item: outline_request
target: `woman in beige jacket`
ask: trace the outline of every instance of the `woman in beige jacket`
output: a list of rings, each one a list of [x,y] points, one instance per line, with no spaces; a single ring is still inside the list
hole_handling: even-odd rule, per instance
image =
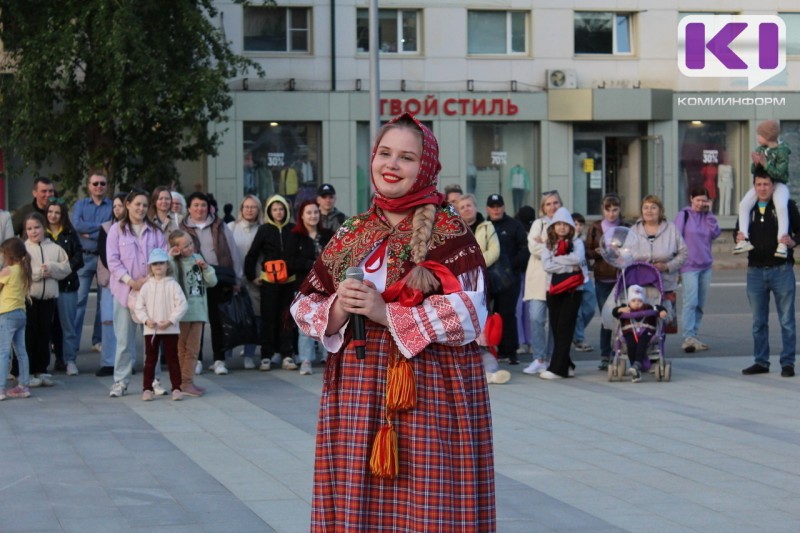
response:
[[[548,331],[546,295],[547,291],[547,274],[544,269],[541,259],[541,255],[547,240],[547,229],[554,214],[563,205],[558,191],[553,190],[543,193],[539,210],[540,218],[534,221],[528,236],[528,248],[531,253],[526,271],[524,299],[529,307],[529,314],[531,322],[531,349],[533,356],[533,362],[522,371],[528,374],[537,374],[547,369],[553,345],[552,338]]]

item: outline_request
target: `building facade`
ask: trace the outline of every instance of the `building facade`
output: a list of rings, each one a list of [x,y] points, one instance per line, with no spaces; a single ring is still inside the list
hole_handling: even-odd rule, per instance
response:
[[[593,0],[494,0],[474,3],[431,0],[420,2],[381,0],[379,14],[381,119],[409,110],[430,126],[441,142],[441,184],[458,183],[481,201],[495,191],[504,195],[509,213],[524,204],[537,205],[541,192],[558,189],[568,208],[594,217],[601,214],[600,198],[608,191],[620,193],[625,214],[635,217],[641,197],[652,192],[663,198],[669,217],[685,204],[688,189],[701,184],[709,189],[722,225],[732,228],[740,197],[750,185],[750,153],[755,147],[755,125],[765,118],[781,119],[783,139],[792,148],[792,191],[800,198],[800,5],[779,0],[632,0],[608,2]],[[203,186],[222,203],[237,203],[245,192],[265,198],[278,191],[298,201],[311,196],[322,181],[335,185],[340,209],[352,215],[369,205],[369,80],[368,0],[311,1],[281,0],[275,8],[218,1],[218,23],[235,51],[260,63],[267,76],[242,77],[229,82],[234,101],[228,122],[209,126],[224,133],[218,156],[203,162]],[[678,26],[687,15],[779,15],[787,27],[787,61],[783,71],[752,90],[744,77],[688,77],[680,73]]]

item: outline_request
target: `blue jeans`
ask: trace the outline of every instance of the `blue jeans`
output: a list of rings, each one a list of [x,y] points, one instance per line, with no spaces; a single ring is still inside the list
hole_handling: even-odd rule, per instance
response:
[[[687,272],[681,274],[683,289],[683,303],[681,313],[681,319],[684,338],[697,336],[704,313],[703,309],[706,299],[712,276],[712,269],[707,270]]]
[[[516,304],[517,329],[518,335],[518,343],[530,346],[532,343],[530,331],[530,327],[531,321],[529,315],[529,307],[523,299],[525,282],[524,272],[521,276],[520,294]]]
[[[114,314],[114,331],[117,341],[114,366],[114,382],[121,382],[127,387],[131,380],[133,365],[136,358],[136,345],[137,331],[141,334],[140,330],[141,326],[133,322],[128,307],[121,304],[114,298],[113,308]]]
[[[3,385],[9,373],[10,360],[13,349],[16,354],[19,374],[18,373],[19,384],[25,387],[29,386],[30,378],[29,361],[25,342],[26,320],[25,310],[17,309],[0,314],[0,379],[4,380],[0,386],[0,390],[4,389]]]
[[[760,365],[769,368],[770,364],[769,331],[768,332],[770,292],[774,295],[777,313],[781,329],[782,345],[780,356],[780,366],[793,366],[795,361],[796,330],[795,313],[795,277],[792,265],[786,264],[777,267],[763,268],[749,267],[747,273],[747,293],[753,316],[752,332],[753,336],[755,362]]]
[[[317,359],[317,348],[315,339],[306,335],[299,331],[298,340],[298,353],[300,362],[308,361],[312,363]]]
[[[73,291],[69,292],[60,292],[56,302],[58,317],[62,333],[62,354],[64,363],[75,362],[78,350],[77,337],[74,318],[75,309],[78,299],[78,291]]]
[[[76,341],[79,350],[83,329],[83,325],[89,294],[93,279],[95,278],[97,269],[98,256],[92,254],[84,253],[83,257],[84,261],[84,266],[78,271],[79,285],[77,293],[77,306],[75,312],[74,321],[77,340]],[[100,307],[101,291],[98,289],[96,312],[92,335],[92,345],[99,343],[102,337],[101,330]]]
[[[100,311],[99,315],[102,321],[101,328],[101,337],[102,345],[100,366],[109,367],[113,367],[115,362],[116,340],[113,321],[114,317],[114,299],[108,287],[101,288]]]
[[[543,300],[530,300],[528,303],[531,326],[531,349],[534,359],[550,360],[550,356],[553,348],[553,339],[549,332],[548,323],[547,303]]]
[[[595,310],[597,299],[595,292],[595,286],[591,279],[581,287],[582,293],[582,299],[578,313],[573,337],[575,342],[585,342],[585,328],[591,321],[595,314]]]
[[[615,282],[608,282],[596,281],[595,285],[595,289],[598,308],[601,312],[604,305],[609,296],[613,291],[615,286]],[[609,361],[612,354],[612,330],[605,328],[601,323],[600,347],[601,351],[601,360]]]

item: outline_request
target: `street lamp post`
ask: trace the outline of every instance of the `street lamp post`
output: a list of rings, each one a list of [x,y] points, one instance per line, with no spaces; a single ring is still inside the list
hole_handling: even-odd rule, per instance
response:
[[[369,53],[370,75],[370,139],[375,139],[380,125],[380,85],[379,62],[378,8],[378,0],[370,0],[369,7]]]

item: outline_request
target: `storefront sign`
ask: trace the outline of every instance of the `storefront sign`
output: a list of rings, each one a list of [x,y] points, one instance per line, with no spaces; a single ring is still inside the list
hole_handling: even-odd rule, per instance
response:
[[[519,111],[518,106],[509,99],[497,98],[451,98],[441,101],[433,95],[427,95],[424,100],[413,98],[404,100],[400,99],[381,99],[380,103],[381,115],[396,116],[405,112],[415,115],[438,115],[442,113],[449,116],[460,115],[509,115],[516,115]]]
[[[583,171],[586,173],[590,173],[594,171],[594,159],[590,158],[587,158],[583,160]]]
[[[590,186],[591,189],[602,189],[602,175],[601,171],[597,170],[597,171],[591,171]]]
[[[507,152],[503,151],[491,151],[491,165],[507,165]]]

